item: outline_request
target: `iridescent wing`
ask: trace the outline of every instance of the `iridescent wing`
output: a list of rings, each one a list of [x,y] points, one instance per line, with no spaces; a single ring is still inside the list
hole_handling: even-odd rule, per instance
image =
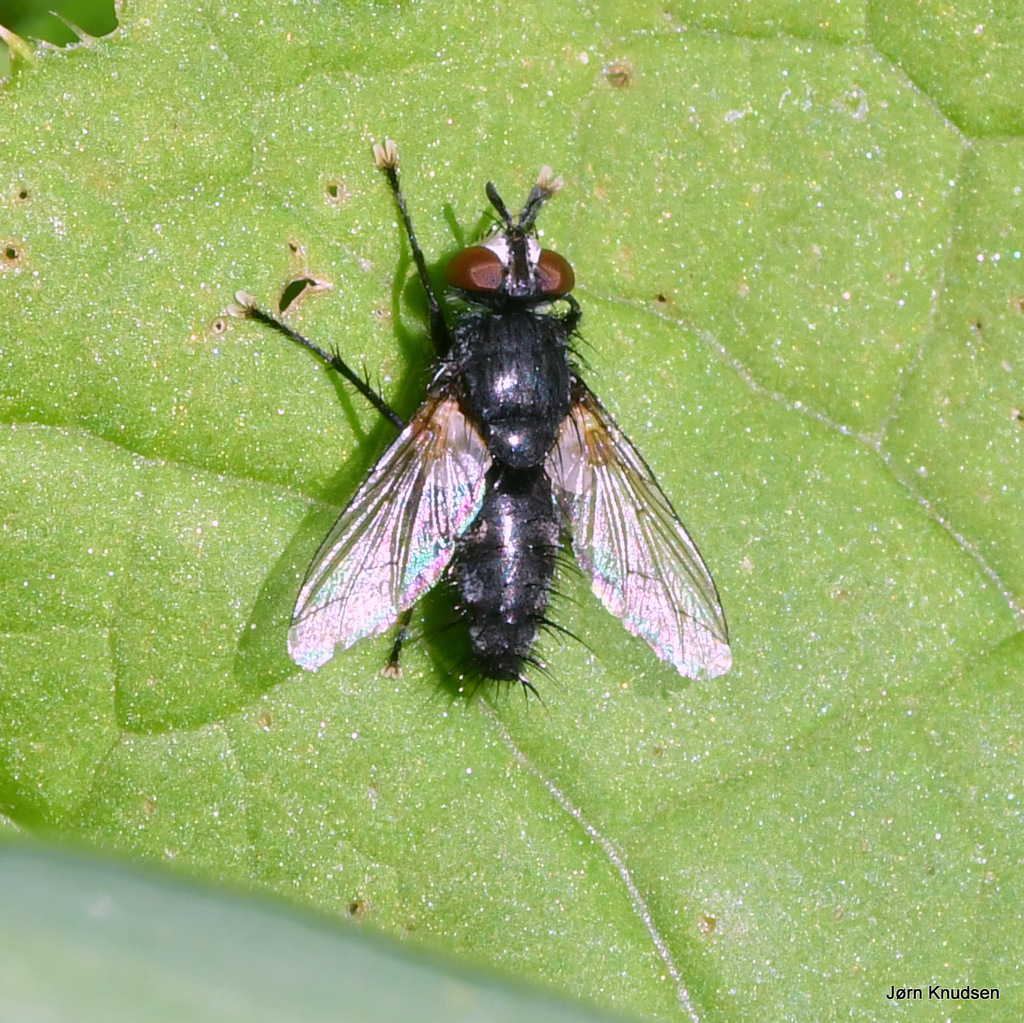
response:
[[[643,638],[659,656],[687,677],[713,677],[729,671],[732,661],[726,624],[713,580],[697,549],[643,459],[590,390],[578,380],[574,386],[574,404],[545,463],[556,498],[571,527],[573,551],[583,571],[591,577],[594,592],[610,612],[621,619],[631,633]]]
[[[297,600],[288,639],[289,651],[296,664],[313,671],[333,657],[336,646],[347,648],[360,639],[383,631],[437,582],[453,555],[456,541],[478,514],[484,497],[486,473],[491,461],[484,442],[450,395],[438,394],[428,398],[374,468],[332,528],[309,569]]]

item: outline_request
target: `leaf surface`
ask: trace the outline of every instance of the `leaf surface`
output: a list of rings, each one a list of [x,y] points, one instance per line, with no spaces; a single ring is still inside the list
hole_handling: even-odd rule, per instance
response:
[[[0,99],[0,509],[4,557],[0,569],[0,799],[13,829],[85,839],[137,861],[170,862],[192,875],[267,890],[330,913],[365,906],[365,925],[646,1017],[769,1021],[891,1014],[890,986],[966,983],[1002,987],[1001,1008],[1024,1009],[1018,987],[1021,682],[1021,354],[1024,267],[1019,240],[1021,141],[999,85],[1018,63],[1013,20],[977,12],[985,31],[965,41],[945,9],[815,3],[570,5],[479,6],[363,5],[336,8],[254,1],[239,7],[176,12],[151,1],[127,5],[115,35],[19,64]],[[330,284],[288,312],[293,327],[365,365],[400,412],[415,408],[430,366],[421,301],[370,144],[398,140],[408,198],[428,258],[443,260],[480,227],[487,179],[515,206],[545,163],[567,179],[539,226],[576,268],[590,383],[643,453],[712,567],[732,632],[736,665],[727,677],[688,685],[601,609],[578,574],[563,573],[554,618],[582,641],[548,637],[542,706],[496,690],[452,700],[444,637],[410,646],[402,680],[379,678],[389,640],[365,641],[311,675],[289,662],[284,637],[300,579],[321,538],[393,433],[304,353],[224,313],[240,287],[270,305],[295,278]],[[954,103],[963,64],[983,44],[991,75]],[[918,26],[935,28],[924,77]]]

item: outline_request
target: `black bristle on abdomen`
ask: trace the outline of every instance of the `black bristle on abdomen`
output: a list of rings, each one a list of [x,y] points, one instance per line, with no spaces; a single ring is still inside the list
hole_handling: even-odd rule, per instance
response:
[[[542,467],[516,470],[499,465],[492,470],[483,507],[470,529],[459,540],[452,573],[461,595],[460,609],[468,624],[470,642],[477,668],[484,676],[497,680],[520,681],[540,626],[544,624],[559,547],[559,523],[553,503],[549,478]]]

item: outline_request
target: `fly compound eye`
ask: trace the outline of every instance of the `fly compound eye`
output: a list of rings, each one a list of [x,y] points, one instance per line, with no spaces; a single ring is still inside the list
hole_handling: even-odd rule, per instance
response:
[[[446,271],[447,283],[454,288],[468,292],[499,292],[502,286],[504,275],[504,267],[498,255],[490,249],[482,246],[472,246],[457,253],[448,264]]]
[[[540,292],[545,295],[555,297],[567,295],[573,290],[575,283],[574,272],[569,262],[562,256],[551,250],[543,249],[537,263],[537,279]]]

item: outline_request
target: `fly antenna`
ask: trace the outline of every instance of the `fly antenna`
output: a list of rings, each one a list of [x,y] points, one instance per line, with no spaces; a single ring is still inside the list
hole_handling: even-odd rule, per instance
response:
[[[511,229],[513,225],[512,217],[507,207],[501,198],[495,186],[492,182],[488,182],[485,189],[488,198],[503,220],[507,228]]]
[[[551,167],[545,165],[540,169],[536,182],[527,199],[519,218],[519,226],[525,230],[531,228],[543,204],[557,193],[564,185],[564,179],[560,176],[554,176]]]

